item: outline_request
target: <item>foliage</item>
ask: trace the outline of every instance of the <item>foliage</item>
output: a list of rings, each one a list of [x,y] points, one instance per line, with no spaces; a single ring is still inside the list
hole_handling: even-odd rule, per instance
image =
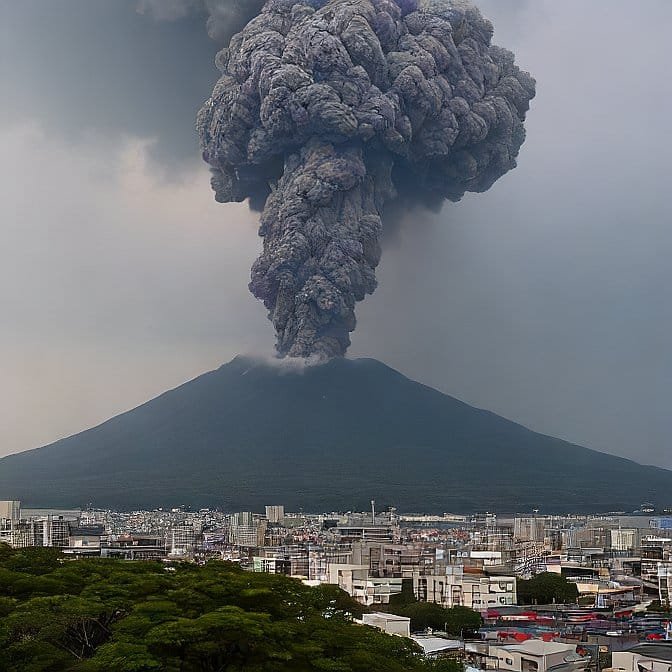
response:
[[[657,614],[668,616],[672,616],[672,611],[670,610],[670,606],[669,602],[661,603],[661,600],[655,600],[647,607],[647,611]],[[1,601],[0,603],[0,613],[2,608]]]
[[[413,579],[402,579],[402,587],[400,592],[390,596],[389,600],[390,610],[393,613],[397,613],[392,610],[398,607],[402,607],[417,602],[413,589]]]
[[[0,557],[0,672],[210,672],[313,672],[459,672],[454,663],[427,661],[412,641],[352,623],[352,618],[362,614],[362,607],[336,586],[309,587],[285,576],[248,573],[228,563],[211,562],[203,566],[99,559],[69,560],[48,549],[2,549]]]
[[[428,668],[431,672],[463,672],[464,667],[460,662],[453,658],[447,657],[440,657],[431,661]]]
[[[389,601],[388,611],[397,615],[409,617],[411,621],[411,631],[419,631],[429,628],[444,631],[457,637],[467,631],[477,630],[482,624],[481,616],[473,610],[466,607],[458,606],[450,608],[445,608],[437,604],[417,601],[411,592],[404,591],[402,583],[402,592]]]
[[[547,604],[558,603],[565,604],[576,603],[579,595],[577,586],[559,574],[546,572],[535,575],[530,580],[518,580],[517,584],[518,604]]]

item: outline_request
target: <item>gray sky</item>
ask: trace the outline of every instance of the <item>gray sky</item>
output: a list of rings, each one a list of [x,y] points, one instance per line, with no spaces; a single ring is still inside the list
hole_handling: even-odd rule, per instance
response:
[[[541,431],[601,450],[672,468],[670,404],[672,374],[671,303],[672,207],[670,203],[672,88],[666,54],[672,3],[663,0],[485,0],[479,4],[496,25],[496,41],[516,52],[518,62],[537,77],[538,93],[527,121],[528,137],[517,168],[485,194],[472,195],[434,215],[417,214],[384,253],[377,293],[360,305],[351,354],[377,357],[416,379]],[[137,0],[19,0],[0,4],[0,145],[0,455],[31,448],[84,429],[244,352],[270,353],[274,335],[263,308],[247,291],[249,268],[260,248],[254,216],[242,205],[218,205],[212,198],[207,170],[199,163],[192,118],[216,77],[211,61],[216,48],[205,32],[205,18],[196,12],[169,22],[135,12]]]

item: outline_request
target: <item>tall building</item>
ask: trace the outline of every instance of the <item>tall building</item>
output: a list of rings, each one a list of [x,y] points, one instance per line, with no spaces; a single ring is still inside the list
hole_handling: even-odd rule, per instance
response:
[[[69,520],[62,516],[56,516],[48,515],[42,519],[42,546],[64,548],[69,546],[70,526],[74,521]]]
[[[615,551],[633,551],[639,547],[639,534],[637,529],[631,529],[620,528],[616,529],[610,529],[610,535],[611,549]]]
[[[540,542],[544,541],[545,525],[545,519],[537,517],[516,517],[514,520],[514,529],[513,536],[516,541],[529,541]]]
[[[189,523],[182,523],[172,527],[170,534],[170,555],[177,556],[189,556],[194,553],[198,536],[200,531],[196,529],[194,525]]]
[[[284,516],[284,505],[272,505],[265,507],[267,521],[271,524],[279,524],[283,522]]]
[[[251,512],[240,512],[232,515],[231,518],[229,532],[229,539],[231,544],[239,546],[263,546],[266,521],[261,521]]]
[[[0,500],[0,520],[8,520],[14,522],[18,522],[20,519],[20,501],[14,500]]]

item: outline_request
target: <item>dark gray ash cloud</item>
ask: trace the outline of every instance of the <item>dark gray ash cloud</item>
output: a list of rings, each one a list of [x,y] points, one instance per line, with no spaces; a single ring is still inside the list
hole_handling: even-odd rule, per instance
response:
[[[277,334],[277,349],[281,355],[330,357],[345,355],[355,325],[355,304],[376,288],[375,269],[381,257],[382,213],[397,201],[420,208],[461,199],[466,191],[483,192],[513,167],[525,136],[523,121],[536,87],[533,79],[514,64],[513,54],[491,44],[492,25],[470,4],[454,1],[335,0],[331,2],[268,0],[261,11],[217,58],[222,75],[197,118],[203,156],[213,169],[212,184],[219,202],[251,200],[252,205],[264,203],[260,231],[264,241],[264,251],[253,267],[250,289],[265,304]]]

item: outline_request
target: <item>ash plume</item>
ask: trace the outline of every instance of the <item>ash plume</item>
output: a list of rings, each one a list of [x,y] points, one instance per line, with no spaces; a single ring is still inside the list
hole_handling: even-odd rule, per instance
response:
[[[264,249],[252,268],[250,290],[265,303],[277,334],[277,350],[282,357],[343,356],[350,344],[349,333],[355,329],[355,304],[376,289],[375,269],[381,257],[382,213],[393,218],[395,208],[438,207],[445,200],[458,201],[466,191],[483,192],[514,166],[525,136],[523,122],[536,89],[534,79],[515,65],[512,53],[491,44],[493,27],[476,8],[459,0],[269,0],[216,58],[221,77],[199,114],[197,124],[204,160],[210,164],[216,200],[223,202],[250,200],[251,207],[262,210],[260,228]]]

